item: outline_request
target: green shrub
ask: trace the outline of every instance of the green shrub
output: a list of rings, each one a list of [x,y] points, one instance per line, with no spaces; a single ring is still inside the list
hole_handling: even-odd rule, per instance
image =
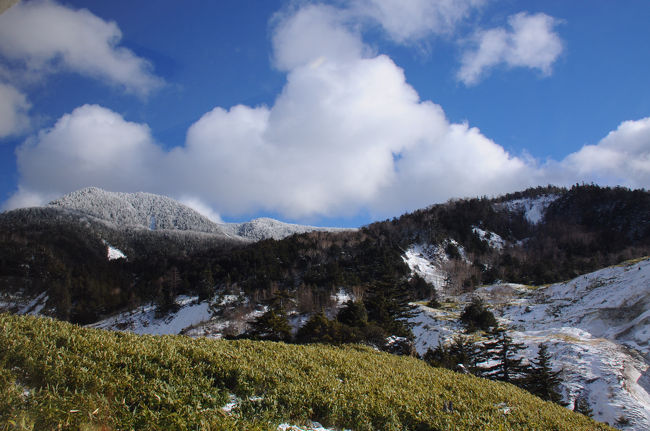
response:
[[[610,428],[555,404],[543,401],[516,387],[434,368],[415,358],[394,356],[362,346],[292,345],[265,341],[192,339],[182,336],[144,336],[87,329],[48,319],[7,315],[0,315],[0,430],[20,429],[17,424],[24,423],[27,429],[83,430],[87,429],[190,430],[273,430],[282,422],[301,424],[314,420],[330,427],[364,430],[476,430],[570,429],[575,430],[605,430]],[[232,395],[240,402],[229,414],[222,410]],[[453,411],[442,411],[443,402],[453,402]],[[505,415],[500,407],[502,402],[509,406],[510,413]]]
[[[466,326],[468,332],[474,332],[478,330],[482,330],[486,331],[493,327],[497,327],[497,321],[494,315],[487,307],[483,300],[478,296],[474,296],[470,304],[465,307],[460,317],[461,322]]]

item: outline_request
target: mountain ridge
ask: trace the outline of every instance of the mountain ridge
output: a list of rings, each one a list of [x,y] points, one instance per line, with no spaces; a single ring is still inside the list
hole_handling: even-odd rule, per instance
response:
[[[50,202],[48,206],[77,211],[115,224],[120,227],[136,227],[152,230],[171,230],[192,231],[223,235],[237,239],[256,241],[267,239],[274,239],[278,240],[290,235],[312,231],[339,231],[351,229],[309,226],[287,223],[269,218],[259,218],[240,223],[223,223],[215,222],[188,206],[166,196],[143,192],[129,193],[107,191],[96,187],[88,187],[67,194]]]

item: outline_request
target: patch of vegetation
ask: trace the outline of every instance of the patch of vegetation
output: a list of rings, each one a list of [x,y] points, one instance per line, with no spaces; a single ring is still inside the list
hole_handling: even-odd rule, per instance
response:
[[[413,358],[391,355],[360,346],[337,347],[321,345],[302,346],[245,340],[225,341],[172,336],[154,337],[87,329],[51,319],[2,314],[0,318],[0,429],[100,429],[257,430],[276,429],[280,421],[301,424],[313,419],[327,426],[360,430],[502,430],[545,429],[608,430],[612,428],[549,402],[545,402],[509,384],[494,382],[430,367],[424,362]],[[231,394],[242,400],[229,414],[223,410]],[[502,405],[508,405],[508,414],[504,413]]]
[[[466,327],[468,332],[474,332],[478,330],[488,331],[491,328],[496,327],[498,323],[494,315],[487,307],[487,306],[480,296],[474,296],[471,301],[464,309],[460,316],[460,320]]]

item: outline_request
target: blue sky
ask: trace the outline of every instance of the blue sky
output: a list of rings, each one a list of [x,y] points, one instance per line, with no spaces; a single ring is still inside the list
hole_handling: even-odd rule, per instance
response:
[[[95,186],[114,191],[145,191],[173,196],[218,220],[237,221],[263,216],[308,223],[356,226],[457,197],[493,195],[542,184],[570,185],[580,181],[647,189],[650,184],[650,28],[650,2],[446,0],[249,1],[113,1],[23,1],[0,16],[0,200],[4,209],[40,204],[82,187]]]

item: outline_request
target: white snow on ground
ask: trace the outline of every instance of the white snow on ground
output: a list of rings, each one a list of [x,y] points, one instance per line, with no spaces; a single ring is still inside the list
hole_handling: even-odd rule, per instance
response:
[[[351,300],[353,301],[356,299],[352,293],[347,292],[344,288],[340,287],[335,295],[332,295],[332,299],[336,301],[337,306],[341,306],[347,302]]]
[[[570,407],[579,395],[586,396],[594,412],[594,418],[620,428],[634,430],[649,430],[650,424],[650,258],[637,262],[608,268],[578,277],[570,281],[539,288],[513,284],[501,284],[481,287],[476,291],[492,308],[502,325],[507,326],[514,339],[527,344],[526,358],[535,359],[539,344],[546,343],[553,358],[554,368],[563,370],[563,394]],[[420,313],[412,319],[418,353],[423,354],[429,348],[435,348],[439,342],[449,342],[455,334],[461,334],[463,328],[457,322],[464,305],[470,300],[470,294],[448,299],[457,301],[456,305],[434,310],[420,305]]]
[[[175,334],[179,334],[185,329],[209,320],[212,315],[208,302],[199,302],[197,297],[178,296],[176,302],[180,307],[178,311],[161,318],[156,318],[156,305],[152,304],[140,307],[132,311],[126,313],[122,313],[104,320],[88,325],[91,327],[103,329],[118,330],[125,330],[139,334],[152,334],[156,335]]]
[[[277,428],[278,431],[337,431],[332,428],[326,428],[318,422],[311,421],[308,425],[302,425],[300,426],[287,423],[281,423]],[[240,406],[241,400],[233,394],[229,394],[229,402],[224,406],[221,409],[225,414],[230,415],[236,414]],[[248,401],[260,401],[264,398],[258,397],[249,397]],[[345,431],[351,431],[349,430],[342,430]]]
[[[473,232],[477,234],[482,241],[487,241],[490,247],[498,250],[502,250],[505,245],[505,241],[502,237],[497,234],[492,232],[486,231],[477,227],[473,227]]]
[[[526,219],[533,224],[538,224],[543,220],[544,214],[549,205],[559,197],[558,195],[552,194],[550,195],[544,195],[533,198],[525,198],[513,200],[503,203],[496,204],[497,208],[505,208],[512,211],[523,211]]]
[[[6,292],[0,292],[0,312],[6,312],[20,314],[24,314],[39,315],[45,307],[49,298],[46,291],[35,297],[26,295],[22,291],[10,292],[4,291]]]
[[[120,250],[108,244],[107,245],[107,254],[108,260],[125,259],[126,259],[126,255]]]
[[[35,298],[20,310],[17,312],[20,314],[38,315],[42,310],[45,306],[48,300],[47,292],[43,292]]]
[[[311,422],[311,424],[307,426],[301,426],[291,425],[287,423],[283,423],[278,426],[277,430],[280,431],[336,431],[331,428],[327,428],[323,427],[320,423],[316,422]]]
[[[442,247],[434,246],[430,246],[419,244],[414,244],[405,251],[403,258],[411,270],[437,289],[439,291],[443,290],[446,285],[446,278],[447,274],[440,268],[440,264],[446,261],[447,258]]]

